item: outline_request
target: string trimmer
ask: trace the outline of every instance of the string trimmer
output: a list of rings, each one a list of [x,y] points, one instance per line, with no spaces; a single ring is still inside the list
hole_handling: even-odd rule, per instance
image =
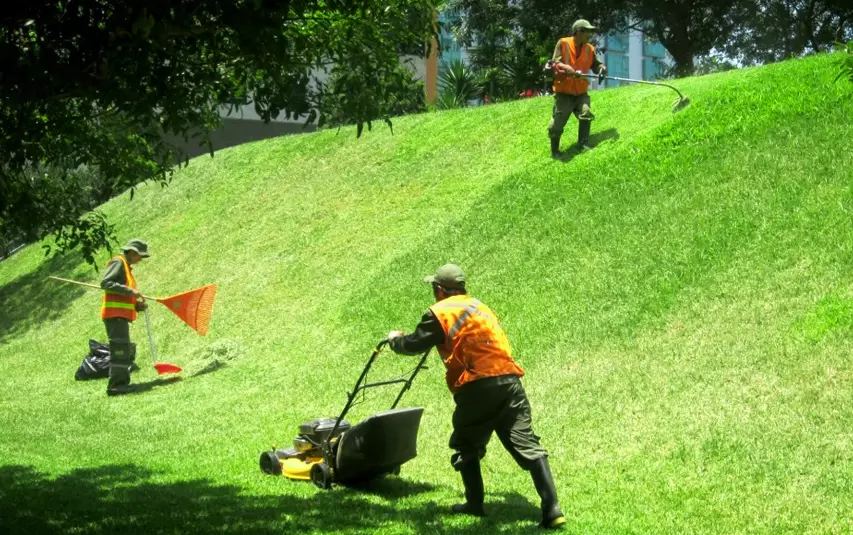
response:
[[[690,98],[684,95],[676,88],[668,84],[644,80],[633,79],[618,77],[608,76],[602,73],[598,74],[577,74],[568,76],[585,77],[598,80],[599,85],[606,80],[610,80],[621,81],[666,87],[672,89],[678,94],[678,98],[671,108],[673,113],[677,112],[690,104]],[[546,62],[545,70],[555,72],[553,59]]]
[[[676,88],[668,84],[644,80],[631,79],[618,77],[607,76],[603,74],[583,74],[583,76],[594,79],[598,79],[599,86],[605,79],[629,82],[667,87],[673,90],[678,94],[678,98],[671,108],[673,113],[676,112],[690,104],[690,98],[684,95]]]

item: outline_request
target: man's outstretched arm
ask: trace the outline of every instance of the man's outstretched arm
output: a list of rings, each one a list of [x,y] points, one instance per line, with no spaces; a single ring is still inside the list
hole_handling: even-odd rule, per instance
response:
[[[407,355],[417,355],[425,352],[432,347],[444,344],[445,340],[445,335],[442,327],[438,320],[431,311],[427,311],[423,316],[420,323],[416,327],[413,333],[409,334],[405,334],[400,331],[393,331],[389,335],[389,346],[396,353]]]

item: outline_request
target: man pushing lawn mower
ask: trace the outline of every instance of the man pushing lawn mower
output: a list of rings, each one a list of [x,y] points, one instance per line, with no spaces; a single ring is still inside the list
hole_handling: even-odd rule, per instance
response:
[[[450,447],[455,450],[450,463],[461,475],[465,489],[466,502],[452,507],[454,513],[484,516],[484,490],[480,464],[491,436],[495,432],[503,445],[522,469],[530,472],[536,489],[541,499],[542,516],[541,525],[546,528],[558,528],[566,522],[560,508],[546,452],[533,432],[530,405],[519,378],[525,373],[512,357],[508,340],[493,311],[481,302],[467,295],[464,274],[459,266],[448,264],[439,268],[435,275],[426,277],[425,282],[431,283],[436,302],[424,315],[412,335],[393,330],[388,337],[389,345],[395,353],[418,356],[435,345],[446,367],[446,381],[456,403]]]

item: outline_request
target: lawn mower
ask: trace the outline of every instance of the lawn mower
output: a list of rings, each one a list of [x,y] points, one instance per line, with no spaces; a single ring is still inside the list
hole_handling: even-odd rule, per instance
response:
[[[356,383],[354,390],[348,393],[346,406],[337,418],[317,418],[301,425],[292,447],[266,451],[261,454],[259,462],[261,471],[271,475],[283,475],[289,479],[310,481],[320,489],[331,490],[333,482],[350,485],[360,484],[386,474],[400,474],[400,466],[417,456],[416,441],[423,408],[396,408],[403,395],[410,387],[420,369],[426,369],[425,362],[429,352],[424,353],[417,365],[408,377],[366,384],[367,374],[380,352],[388,342],[386,338],[377,345]],[[367,389],[399,383],[403,385],[390,410],[377,413],[354,426],[344,418],[355,402],[357,395]]]

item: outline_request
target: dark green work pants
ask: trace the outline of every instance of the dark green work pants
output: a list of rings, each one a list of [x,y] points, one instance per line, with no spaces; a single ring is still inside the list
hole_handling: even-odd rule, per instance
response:
[[[522,469],[528,470],[537,459],[547,455],[546,450],[539,444],[539,437],[532,431],[532,420],[529,402],[518,376],[507,375],[498,377],[480,379],[462,386],[454,396],[456,407],[453,416],[453,432],[448,445],[457,452],[451,457],[451,462],[456,470],[462,469],[465,464],[478,462],[485,454],[487,445],[494,431],[503,445]]]
[[[129,330],[130,324],[129,320],[122,318],[109,318],[103,320],[109,341],[110,351],[110,358],[108,390],[124,387],[130,384],[130,371],[135,359],[135,344],[131,344]]]

